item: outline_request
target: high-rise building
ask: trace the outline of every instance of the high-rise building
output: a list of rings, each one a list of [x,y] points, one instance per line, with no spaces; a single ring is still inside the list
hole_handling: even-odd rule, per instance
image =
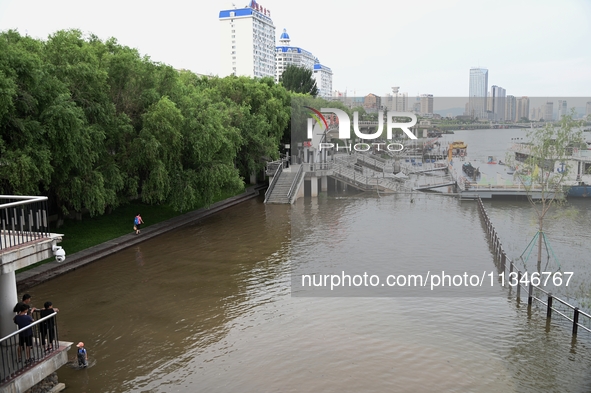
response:
[[[323,65],[316,59],[315,61],[313,74],[316,84],[318,91],[318,97],[326,98],[330,98],[332,94],[332,70],[328,67]]]
[[[531,119],[530,115],[529,104],[529,99],[527,96],[523,96],[517,100],[517,104],[516,121],[519,122],[523,121],[525,119]]]
[[[372,93],[370,93],[363,98],[363,108],[369,113],[376,113],[380,110],[382,110],[382,108],[381,97],[378,96]]]
[[[386,94],[382,99],[382,104],[386,110],[391,111],[402,112],[406,112],[408,108],[408,93],[404,92],[399,92],[399,87],[392,87],[392,93]]]
[[[311,71],[316,83],[319,97],[328,98],[332,97],[332,71],[329,67],[322,65],[318,59],[310,52],[299,47],[294,47],[290,45],[291,40],[285,28],[279,39],[279,46],[276,47],[276,74],[275,76],[276,82],[279,82],[284,71],[290,65],[301,67]]]
[[[382,104],[386,110],[397,112],[406,112],[408,108],[408,93],[400,93],[400,87],[397,86],[392,88],[392,94],[386,94],[382,99]]]
[[[530,120],[534,121],[538,121],[543,120],[543,106],[539,106],[541,107],[533,108],[531,109],[530,118]]]
[[[483,68],[470,68],[469,95],[469,111],[468,115],[472,117],[481,119],[486,118],[487,104],[488,78],[488,70]]]
[[[396,112],[406,112],[408,109],[408,93],[404,92],[402,93],[397,93],[396,96],[396,106],[395,108]]]
[[[234,75],[256,77],[275,76],[275,27],[270,16],[270,11],[252,0],[247,7],[220,11],[219,16],[221,31],[221,76]]]
[[[290,38],[285,28],[279,39],[279,46],[276,47],[276,74],[275,78],[278,83],[287,66],[292,65],[304,68],[313,71],[315,62],[315,56],[310,52],[298,47],[292,47],[290,44]]]
[[[517,101],[515,97],[511,95],[507,95],[506,97],[505,108],[505,120],[513,122],[518,121],[516,120],[517,110]]]
[[[585,114],[586,116],[590,116],[591,114],[591,102],[587,102],[586,105],[586,110]]]
[[[558,100],[558,107],[557,120],[560,121],[563,116],[567,114],[567,101],[565,100]]]
[[[396,106],[396,98],[393,94],[389,93],[382,97],[381,98],[382,105],[386,111],[394,111]]]
[[[420,97],[420,113],[424,115],[429,114],[433,114],[433,95],[431,94],[422,94]]]
[[[543,116],[544,121],[549,122],[554,120],[553,111],[553,102],[549,101],[542,105],[542,111],[541,115]]]
[[[491,114],[490,120],[503,122],[505,119],[505,109],[506,91],[504,88],[494,85],[493,85],[490,92],[489,97],[489,110]]]

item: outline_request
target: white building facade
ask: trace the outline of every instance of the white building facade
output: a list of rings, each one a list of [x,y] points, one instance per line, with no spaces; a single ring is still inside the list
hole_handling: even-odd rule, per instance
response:
[[[421,94],[420,99],[420,111],[421,115],[432,115],[433,113],[433,95],[431,94]]]
[[[474,118],[482,119],[487,117],[487,103],[488,81],[488,70],[483,68],[470,68],[469,92],[468,115]]]
[[[313,78],[315,79],[319,97],[328,98],[332,98],[332,70],[328,67],[321,64],[318,59],[310,52],[299,47],[291,46],[291,40],[285,28],[279,38],[279,46],[276,47],[276,70],[275,81],[279,82],[284,71],[290,65],[301,67],[312,71]]]
[[[318,92],[318,97],[321,97],[327,99],[331,98],[332,94],[332,71],[330,68],[323,65],[318,62],[314,64],[314,68],[313,75],[315,79]]]
[[[220,77],[231,75],[257,77],[276,76],[275,64],[275,27],[270,16],[270,11],[252,0],[248,7],[223,10],[219,12],[221,45],[221,60]]]
[[[567,115],[568,114],[567,101],[565,100],[558,100],[558,107],[557,120],[561,120],[563,116]]]
[[[494,85],[493,85],[490,92],[489,97],[489,109],[490,115],[489,119],[494,121],[505,122],[506,91],[504,88]]]
[[[276,74],[275,76],[276,82],[279,82],[282,74],[289,65],[293,65],[313,71],[315,62],[315,58],[312,53],[301,48],[297,47],[292,47],[290,44],[290,38],[285,28],[279,40],[279,46],[275,47],[276,53]]]

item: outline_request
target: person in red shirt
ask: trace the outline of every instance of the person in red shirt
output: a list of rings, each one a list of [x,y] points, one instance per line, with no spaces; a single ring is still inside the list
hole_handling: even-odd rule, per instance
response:
[[[135,218],[134,221],[134,230],[136,231],[136,235],[140,233],[140,226],[144,223],[141,217],[140,213],[138,213]]]

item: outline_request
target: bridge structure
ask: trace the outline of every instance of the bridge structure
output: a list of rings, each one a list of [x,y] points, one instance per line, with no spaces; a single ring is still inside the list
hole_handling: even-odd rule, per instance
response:
[[[418,136],[417,131],[424,130],[439,130],[443,131],[458,130],[492,129],[538,128],[544,127],[546,123],[534,123],[530,122],[512,123],[499,123],[485,122],[463,123],[456,123],[448,124],[436,122],[429,120],[429,124],[422,124],[418,123],[417,125],[412,127],[413,133]],[[370,129],[377,128],[379,124],[377,121],[359,121],[358,124],[360,129]]]
[[[19,331],[13,319],[16,314],[12,311],[18,301],[15,271],[50,258],[58,253],[65,258],[65,252],[57,245],[62,239],[63,235],[49,232],[47,197],[39,196],[28,196],[0,195],[0,358],[2,362],[0,369],[0,393],[9,392],[24,392],[36,385],[67,362],[67,352],[73,343],[57,340],[57,333],[53,336],[56,340],[49,353],[44,346],[44,338],[42,332],[43,321],[38,321],[30,328],[34,332],[31,351],[32,357],[25,359],[25,354],[20,351],[20,332],[28,329],[24,328]],[[57,330],[57,323],[53,315],[51,326]]]
[[[352,187],[360,191],[369,191],[387,194],[402,191],[409,191],[410,187],[393,174],[393,163],[378,157],[371,157],[365,154],[351,154],[343,153],[332,156],[329,162],[295,164],[285,168],[285,164],[280,165],[280,169],[268,169],[275,167],[278,163],[270,163],[267,170],[267,175],[270,176],[269,187],[265,201],[267,203],[293,203],[299,198],[304,196],[304,181],[308,181],[310,185],[310,195],[315,198],[319,192],[328,191],[328,178],[332,179],[343,188]]]

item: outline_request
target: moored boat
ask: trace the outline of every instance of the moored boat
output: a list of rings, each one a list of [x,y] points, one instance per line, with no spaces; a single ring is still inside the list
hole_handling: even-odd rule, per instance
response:
[[[462,141],[455,141],[451,143],[451,148],[454,149],[467,149],[467,144]]]
[[[467,176],[471,178],[476,179],[480,173],[478,168],[476,168],[469,162],[462,164],[462,169]]]
[[[467,144],[462,141],[455,141],[449,144],[449,150],[453,156],[458,156],[463,157],[467,155]]]

